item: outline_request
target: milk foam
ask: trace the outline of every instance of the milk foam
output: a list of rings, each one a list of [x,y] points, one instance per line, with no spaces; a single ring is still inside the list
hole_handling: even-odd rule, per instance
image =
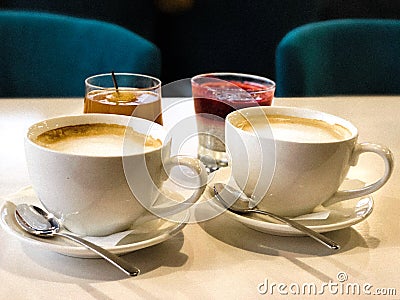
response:
[[[122,154],[122,150],[123,140],[120,136],[108,135],[102,134],[104,135],[81,137],[77,137],[67,138],[53,144],[47,148],[60,152],[72,154],[84,155],[97,156],[117,156]]]
[[[338,124],[330,124],[324,121],[315,119],[310,119],[290,116],[278,115],[268,116],[268,123],[264,117],[256,117],[246,121],[242,120],[241,124],[237,124],[236,126],[246,131],[253,132],[255,131],[261,133],[265,131],[266,134],[270,129],[275,139],[287,141],[316,143],[333,142],[342,140],[351,137],[351,132],[346,128]]]
[[[112,124],[95,123],[62,127],[57,129],[47,131],[38,136],[35,141],[37,144],[55,151],[72,154],[91,156],[121,156],[124,152],[129,154],[142,153],[150,149],[155,149],[161,146],[161,141],[152,137],[136,132],[132,128],[120,125]]]

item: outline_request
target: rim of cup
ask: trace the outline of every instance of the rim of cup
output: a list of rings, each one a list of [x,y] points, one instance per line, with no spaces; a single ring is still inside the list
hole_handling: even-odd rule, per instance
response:
[[[249,107],[236,110],[228,114],[226,118],[226,123],[238,130],[240,130],[242,134],[254,136],[254,134],[241,129],[232,123],[232,118],[238,115],[242,117],[246,118],[256,111],[260,112],[260,108],[265,115],[272,114],[278,114],[309,119],[313,119],[321,121],[331,125],[337,124],[349,130],[351,136],[335,141],[312,142],[308,141],[290,141],[274,137],[271,130],[269,135],[265,136],[261,136],[261,138],[271,138],[278,141],[302,144],[326,144],[339,143],[351,140],[359,136],[357,127],[347,120],[338,116],[317,110],[305,108],[284,106],[256,106],[254,107]]]
[[[133,156],[160,150],[164,148],[169,143],[165,140],[168,138],[166,130],[159,124],[145,119],[129,116],[113,114],[92,113],[88,114],[82,114],[62,116],[46,119],[35,123],[30,126],[27,131],[25,137],[26,142],[45,151],[52,152],[61,155],[86,157],[99,158],[117,158]],[[113,124],[127,126],[138,132],[146,135],[150,135],[161,140],[162,141],[161,146],[150,149],[146,149],[145,151],[138,153],[128,153],[122,152],[122,154],[113,156],[111,155],[88,155],[82,154],[66,153],[44,147],[36,143],[33,139],[39,135],[47,131],[63,127],[87,124],[95,124],[98,123]],[[142,123],[144,125],[139,128],[135,128],[132,122]]]

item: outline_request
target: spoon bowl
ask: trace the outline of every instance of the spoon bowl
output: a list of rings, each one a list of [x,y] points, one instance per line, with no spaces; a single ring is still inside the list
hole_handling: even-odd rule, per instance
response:
[[[20,204],[16,206],[15,216],[16,220],[20,227],[30,234],[45,238],[59,236],[72,240],[81,245],[94,252],[108,261],[128,275],[131,276],[139,276],[140,270],[130,264],[130,263],[114,254],[99,246],[77,236],[66,233],[60,232],[61,226],[59,221],[51,214],[36,206],[24,204]]]
[[[336,242],[317,232],[291,219],[281,216],[265,211],[257,209],[257,207],[251,205],[252,201],[242,192],[236,189],[231,186],[221,183],[216,183],[214,186],[214,192],[215,196],[222,205],[227,209],[235,213],[241,214],[245,214],[256,213],[268,216],[279,221],[288,225],[298,230],[331,249],[335,250],[339,250],[340,246]]]

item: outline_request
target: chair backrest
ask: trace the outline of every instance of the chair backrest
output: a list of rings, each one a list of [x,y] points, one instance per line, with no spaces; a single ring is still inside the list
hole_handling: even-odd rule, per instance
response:
[[[288,33],[281,41],[276,50],[276,78],[277,86],[276,95],[282,97],[338,95],[400,94],[400,20],[378,19],[343,19],[312,23],[296,28]]]
[[[119,26],[105,22],[45,13],[21,11],[0,11],[0,38],[2,45],[0,49],[0,97],[51,97],[84,96],[84,81],[88,76],[101,73],[118,72],[128,72],[146,74],[159,77],[161,69],[161,57],[159,49],[152,43],[132,32]]]

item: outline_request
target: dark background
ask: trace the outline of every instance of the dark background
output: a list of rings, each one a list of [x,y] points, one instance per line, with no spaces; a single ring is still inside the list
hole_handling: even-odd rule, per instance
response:
[[[179,79],[188,78],[200,73],[215,71],[229,71],[251,73],[275,79],[275,48],[283,36],[294,27],[310,22],[338,18],[400,18],[400,0],[394,0],[290,0],[137,0],[0,0],[0,9],[19,9],[45,11],[81,17],[103,20],[121,25],[141,35],[154,43],[161,49],[163,62],[161,80],[166,84]]]

